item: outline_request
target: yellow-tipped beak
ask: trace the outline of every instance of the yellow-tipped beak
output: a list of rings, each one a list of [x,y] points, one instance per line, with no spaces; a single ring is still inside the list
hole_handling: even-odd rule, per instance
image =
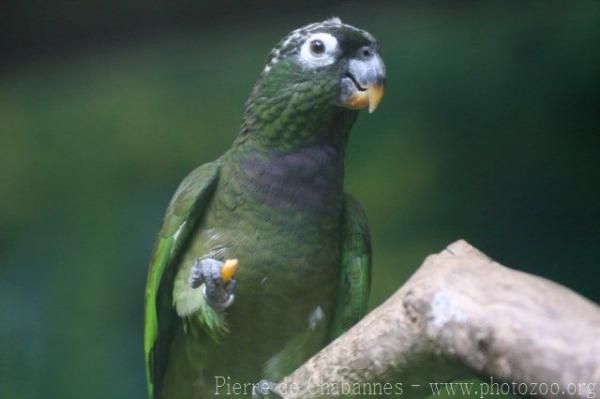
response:
[[[226,260],[221,271],[221,279],[223,283],[228,283],[233,277],[238,267],[239,263],[237,259],[228,259],[230,260]]]
[[[368,107],[370,113],[374,112],[377,107],[381,101],[383,97],[384,93],[384,86],[381,84],[375,84],[373,85],[369,85],[366,90],[362,91],[358,91],[352,94],[345,103],[345,106],[351,109],[360,109]]]
[[[364,108],[368,108],[370,114],[375,111],[382,99],[384,94],[385,74],[385,67],[381,58],[373,48],[367,49],[370,55],[367,59],[364,55],[364,47],[356,58],[351,58],[348,62],[347,70],[344,75],[341,81],[341,90],[340,95],[342,106],[347,108],[356,110]]]
[[[371,113],[375,111],[382,99],[384,94],[384,85],[371,85],[366,89],[368,99],[369,113]]]

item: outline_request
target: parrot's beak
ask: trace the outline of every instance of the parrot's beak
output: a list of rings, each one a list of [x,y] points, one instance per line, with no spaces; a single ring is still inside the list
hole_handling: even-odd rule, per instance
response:
[[[348,71],[342,79],[341,88],[341,105],[350,109],[360,109],[368,107],[370,114],[374,111],[382,100],[384,93],[385,71],[385,67],[379,55],[375,53],[367,60],[357,59],[349,60]]]
[[[381,83],[381,85],[370,85],[365,88],[355,92],[350,95],[344,103],[347,108],[354,109],[360,109],[368,107],[370,113],[374,112],[383,97],[384,93],[384,87]]]

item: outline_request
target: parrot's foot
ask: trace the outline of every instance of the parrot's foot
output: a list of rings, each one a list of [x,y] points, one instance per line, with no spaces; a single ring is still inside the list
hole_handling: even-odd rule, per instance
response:
[[[201,258],[196,260],[192,266],[189,283],[192,288],[197,288],[203,285],[203,293],[206,303],[214,309],[218,310],[222,310],[227,308],[233,304],[235,297],[234,293],[236,285],[236,281],[233,277],[238,265],[238,260],[229,260],[223,262],[210,258]]]
[[[266,380],[261,380],[260,382],[254,385],[252,395],[253,399],[282,399],[282,396],[278,394],[275,390],[276,383]]]

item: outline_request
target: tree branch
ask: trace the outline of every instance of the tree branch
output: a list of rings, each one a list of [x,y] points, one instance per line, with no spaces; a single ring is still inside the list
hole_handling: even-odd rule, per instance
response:
[[[464,241],[457,241],[439,254],[429,256],[418,270],[398,291],[345,334],[334,341],[277,385],[276,390],[286,399],[341,395],[343,389],[359,389],[363,396],[367,387],[365,383],[386,382],[396,390],[400,387],[405,397],[420,397],[430,393],[430,382],[449,381],[458,377],[477,376],[499,383],[523,383],[528,385],[513,386],[513,393],[526,388],[526,395],[542,397],[569,397],[591,398],[590,394],[600,389],[600,307],[566,288],[543,278],[507,268],[495,262]],[[552,392],[538,392],[544,383]]]

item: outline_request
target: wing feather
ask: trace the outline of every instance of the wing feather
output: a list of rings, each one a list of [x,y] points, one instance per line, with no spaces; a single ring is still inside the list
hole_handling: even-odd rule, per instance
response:
[[[342,260],[340,281],[336,312],[332,326],[331,337],[333,339],[342,334],[362,318],[366,312],[367,308],[370,288],[372,260],[370,234],[366,216],[359,202],[351,196],[346,195],[343,217],[342,252]]]
[[[174,328],[178,320],[172,307],[171,295],[173,276],[177,269],[178,260],[198,222],[202,217],[217,185],[220,165],[219,160],[201,166],[192,171],[181,183],[171,201],[167,210],[159,235],[150,264],[146,287],[145,306],[144,349],[148,387],[150,398],[155,398],[160,389],[160,384],[165,368]]]

